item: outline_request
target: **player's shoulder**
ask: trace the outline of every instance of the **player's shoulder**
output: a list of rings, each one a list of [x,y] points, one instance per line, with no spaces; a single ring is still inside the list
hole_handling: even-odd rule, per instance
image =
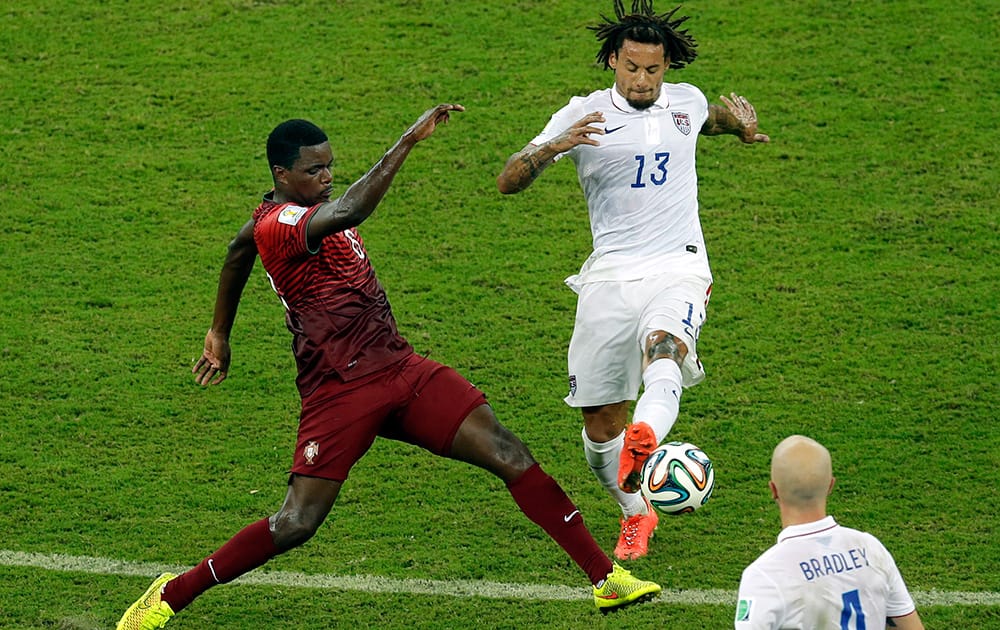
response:
[[[783,555],[784,547],[776,544],[763,551],[754,562],[753,565],[760,567],[766,566],[774,562]]]
[[[275,201],[267,196],[266,195],[252,213],[252,217],[254,221],[259,221],[264,217],[270,214],[279,208],[284,204]]]
[[[298,205],[290,202],[279,203],[265,198],[253,213],[253,218],[254,222],[259,224],[263,222],[275,223],[279,223],[292,226],[298,225],[309,213],[312,208]]]
[[[853,536],[868,548],[882,554],[891,555],[883,542],[878,537],[871,533],[866,531],[848,528],[843,528],[852,533]]]
[[[701,89],[691,83],[664,83],[665,87],[672,98],[685,98],[700,102],[704,102],[707,106],[707,99]]]
[[[596,90],[585,95],[579,95],[571,97],[569,101],[568,106],[585,109],[592,109],[596,107],[606,107],[611,105],[611,88],[604,88],[606,89]]]
[[[610,109],[611,105],[610,89],[593,91],[589,94],[572,96],[566,104],[553,115],[550,124],[555,123],[557,127],[564,128],[588,113],[595,111],[606,111]]]
[[[838,522],[836,530],[838,536],[844,538],[850,538],[865,541],[873,541],[879,544],[881,544],[877,537],[870,533],[865,531],[849,527]]]

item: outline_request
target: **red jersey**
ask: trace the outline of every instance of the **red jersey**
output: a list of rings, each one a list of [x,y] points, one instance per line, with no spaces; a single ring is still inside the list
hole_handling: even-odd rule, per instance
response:
[[[270,199],[270,192],[254,212],[254,238],[261,261],[273,287],[286,309],[286,325],[293,335],[293,349],[298,369],[297,385],[303,398],[333,374],[346,382],[365,376],[401,360],[413,352],[412,346],[400,335],[384,290],[378,281],[359,234],[353,228],[324,237],[317,251],[309,251],[305,228],[319,205],[307,208],[288,203],[277,203]]]

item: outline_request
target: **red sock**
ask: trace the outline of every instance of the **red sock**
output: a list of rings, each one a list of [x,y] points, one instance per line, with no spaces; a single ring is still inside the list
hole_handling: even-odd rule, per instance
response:
[[[239,532],[219,549],[195,567],[167,583],[161,597],[176,613],[186,607],[198,596],[212,586],[228,582],[262,565],[272,558],[281,553],[274,543],[270,530],[268,518],[266,518],[249,525]]]
[[[606,578],[612,569],[612,562],[600,548],[586,527],[579,511],[559,485],[536,464],[507,487],[517,504],[527,517],[538,525],[565,550],[568,555],[577,563],[595,585]]]

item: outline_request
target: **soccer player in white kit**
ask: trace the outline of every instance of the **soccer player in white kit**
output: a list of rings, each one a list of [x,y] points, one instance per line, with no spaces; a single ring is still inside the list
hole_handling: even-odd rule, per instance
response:
[[[645,555],[659,518],[638,491],[641,467],[653,449],[666,438],[678,415],[681,391],[705,378],[696,347],[713,281],[699,218],[695,157],[698,135],[734,134],[747,144],[770,141],[759,132],[755,108],[742,96],[721,97],[725,106],[710,104],[700,90],[692,85],[664,83],[665,70],[682,68],[696,58],[695,41],[679,26],[688,18],[654,13],[651,0],[634,0],[630,14],[615,0],[616,17],[592,28],[602,45],[596,59],[615,72],[615,86],[571,99],[524,149],[510,157],[496,182],[505,195],[526,189],[544,169],[565,155],[574,162],[588,207],[594,251],[567,284],[578,294],[576,321],[568,353],[569,394],[566,403],[582,410],[584,453],[591,470],[622,508],[621,533],[614,554],[620,559],[634,559]],[[643,386],[629,426],[628,408]]]
[[[780,442],[772,456],[770,490],[779,508],[783,528],[776,544],[745,569],[740,584],[735,622],[735,630],[791,629],[814,630],[858,630],[890,627],[908,630],[920,630],[924,627],[893,558],[879,540],[870,534],[838,525],[826,512],[826,500],[834,484],[830,454],[826,448],[808,437],[793,435]]]

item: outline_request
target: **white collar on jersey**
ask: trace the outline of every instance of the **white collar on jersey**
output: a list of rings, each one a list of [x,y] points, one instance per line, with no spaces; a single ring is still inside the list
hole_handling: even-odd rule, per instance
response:
[[[823,532],[838,526],[833,516],[828,515],[824,519],[813,522],[788,526],[782,530],[777,539],[779,543],[789,539],[813,535]]]
[[[625,97],[620,94],[615,84],[610,89],[612,103],[615,107],[625,112],[630,113],[641,111],[648,111],[648,109],[666,109],[669,105],[669,99],[665,87],[665,83],[661,85],[660,93],[656,101],[646,110],[639,110],[629,105]]]

